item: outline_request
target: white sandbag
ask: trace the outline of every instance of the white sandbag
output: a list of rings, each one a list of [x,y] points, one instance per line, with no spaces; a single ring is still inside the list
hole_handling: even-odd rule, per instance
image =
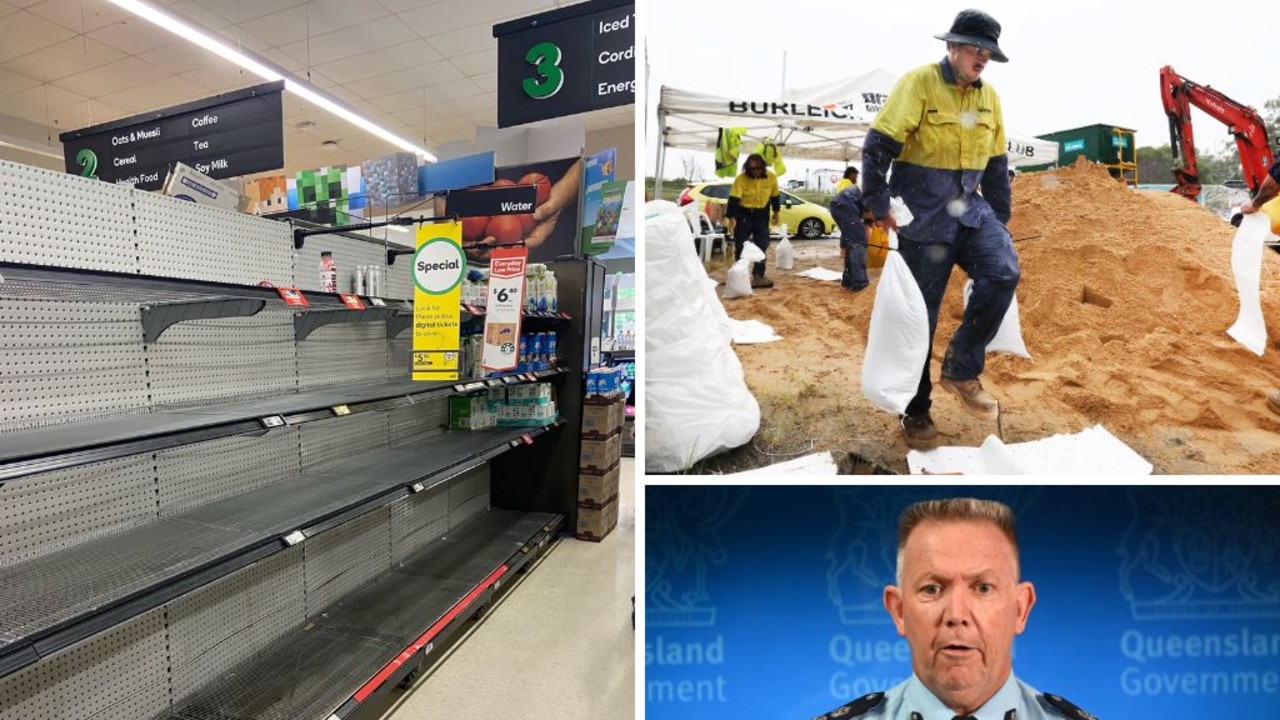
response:
[[[731,299],[750,296],[754,294],[750,281],[751,270],[748,262],[745,258],[737,261],[731,266],[726,275],[726,285],[723,295],[724,299]]]
[[[901,197],[890,197],[890,210],[896,221],[898,227],[904,227],[910,224],[913,220],[913,215]],[[892,246],[896,247],[896,244]]]
[[[748,241],[744,243],[744,247],[741,259],[746,260],[753,263],[766,261],[766,254],[760,247],[753,242]]]
[[[688,325],[702,327],[706,323],[704,332],[713,333],[726,344],[732,339],[727,317],[719,298],[715,282],[709,278],[697,255],[691,250],[692,234],[684,217],[672,202],[655,201],[650,205],[666,205],[676,210],[670,213],[658,213],[645,220],[646,250],[645,265],[652,277],[664,278],[662,282],[649,283],[644,292],[646,307],[664,307],[664,322],[648,324],[645,329],[645,338],[660,346],[683,339]],[[646,212],[653,210],[647,205]]]
[[[1260,302],[1260,284],[1261,266],[1264,242],[1270,234],[1270,220],[1263,212],[1244,216],[1233,241],[1232,254],[1232,268],[1237,286],[1240,308],[1237,320],[1227,331],[1228,335],[1259,356],[1263,355],[1267,339],[1267,333]]]
[[[745,384],[744,373],[739,359],[728,344],[708,343],[704,337],[691,336],[681,341],[661,348],[646,347],[645,366],[645,469],[649,472],[676,472],[685,470],[704,458],[746,444],[759,429],[760,411],[758,403]]]
[[[1020,317],[1017,298],[1015,294],[992,341],[986,347],[986,353],[1006,353],[1030,359],[1031,357],[1024,343],[1020,327]],[[964,308],[967,308],[973,287],[973,282],[971,278],[966,283],[963,293]]]
[[[929,331],[927,309],[921,292],[906,263],[897,252],[889,252],[877,289],[871,316],[867,344],[862,366],[861,386],[864,396],[878,408],[901,415],[918,390],[921,374],[929,349]]]
[[[662,279],[645,285],[645,468],[653,472],[680,472],[706,456],[747,443],[759,429],[759,406],[746,385],[741,364],[732,349],[729,319],[697,255],[691,251],[693,233],[675,205],[658,201],[645,205],[645,277]]]
[[[794,269],[794,249],[789,238],[784,235],[776,250],[776,265],[777,269],[790,270]]]

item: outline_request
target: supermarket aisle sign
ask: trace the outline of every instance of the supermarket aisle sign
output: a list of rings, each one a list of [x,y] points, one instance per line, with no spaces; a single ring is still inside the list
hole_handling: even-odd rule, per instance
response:
[[[413,333],[412,379],[416,381],[458,380],[460,337],[460,304],[461,282],[466,273],[466,260],[461,247],[461,226],[457,221],[421,225],[417,232],[417,248],[413,260],[413,273],[415,288]]]
[[[524,246],[496,248],[491,256],[490,273],[482,361],[482,368],[493,370],[507,370],[516,368],[518,364],[518,346],[521,330],[525,272],[527,261],[527,251]]]
[[[635,103],[635,7],[634,0],[592,0],[493,26],[493,36],[498,39],[498,127],[503,128],[545,119]]]
[[[282,168],[284,164],[282,96],[284,82],[278,81],[61,134],[66,172],[104,181],[131,185],[146,190],[160,190],[173,163],[180,161],[216,180]]]

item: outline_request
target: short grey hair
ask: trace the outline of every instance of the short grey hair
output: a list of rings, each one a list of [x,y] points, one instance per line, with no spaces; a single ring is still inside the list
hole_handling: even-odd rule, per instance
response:
[[[1014,553],[1015,580],[1020,579],[1019,553],[1013,509],[999,501],[970,498],[950,498],[923,501],[912,504],[904,510],[899,519],[896,582],[901,587],[906,543],[913,530],[924,521],[943,522],[987,522],[995,525],[1010,542]]]

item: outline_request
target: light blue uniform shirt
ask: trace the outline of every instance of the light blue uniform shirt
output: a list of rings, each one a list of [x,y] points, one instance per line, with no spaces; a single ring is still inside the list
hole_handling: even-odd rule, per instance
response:
[[[971,715],[978,720],[1095,720],[1093,716],[1054,696],[1056,702],[1051,702],[1034,688],[1019,680],[1012,674],[992,698]],[[958,715],[940,700],[913,674],[911,678],[887,691],[883,700],[874,707],[861,714],[842,712],[849,706],[845,706],[813,720],[842,720],[846,718],[861,720],[952,720]],[[1063,706],[1075,712],[1064,711],[1059,705]],[[861,699],[849,705],[857,706]]]

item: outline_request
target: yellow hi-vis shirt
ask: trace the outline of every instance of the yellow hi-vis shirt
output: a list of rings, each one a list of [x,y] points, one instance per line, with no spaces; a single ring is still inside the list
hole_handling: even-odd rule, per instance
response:
[[[999,98],[990,84],[982,81],[963,91],[946,77],[938,63],[914,69],[900,79],[873,125],[874,129],[905,145],[897,161],[924,167],[948,170],[984,170],[991,157],[1005,154],[1007,150]]]
[[[746,209],[760,209],[769,206],[770,199],[780,194],[776,176],[773,172],[766,168],[765,176],[760,178],[749,177],[745,171],[736,177],[730,191],[730,197],[739,197],[741,206]]]
[[[863,147],[863,182],[865,205],[878,219],[888,212],[890,195],[902,197],[915,219],[900,234],[905,239],[922,242],[953,242],[961,227],[979,227],[984,217],[991,215],[1001,222],[1009,221],[1010,197],[1007,169],[1006,142],[999,97],[990,85],[980,80],[961,90],[946,59],[939,63],[916,68],[900,78],[877,117]],[[891,163],[893,172],[886,183]]]

